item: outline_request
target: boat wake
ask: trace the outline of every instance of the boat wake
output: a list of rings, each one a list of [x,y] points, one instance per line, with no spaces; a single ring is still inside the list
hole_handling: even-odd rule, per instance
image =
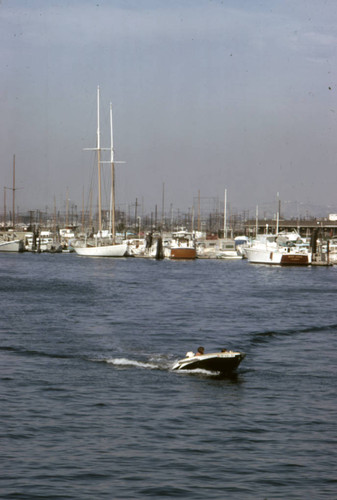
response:
[[[95,358],[84,356],[79,356],[75,354],[53,353],[49,353],[41,351],[18,348],[10,346],[0,346],[0,351],[7,351],[14,354],[24,356],[43,357],[59,359],[81,359],[84,361],[103,363],[111,365],[115,368],[120,370],[133,368],[136,369],[171,372],[184,375],[216,378],[223,377],[222,373],[199,368],[191,370],[187,369],[181,370],[173,370],[173,365],[174,367],[178,359],[173,359],[172,356],[158,355],[153,355],[146,360],[142,360],[130,359],[125,357],[103,358]]]
[[[329,331],[337,331],[337,324],[327,324],[325,325],[314,325],[307,327],[297,328],[293,328],[273,330],[268,330],[261,332],[254,332],[250,337],[250,343],[253,345],[264,343],[268,343],[272,339],[285,337],[290,336],[308,334],[315,333],[319,333]]]
[[[182,370],[170,370],[180,376],[184,376],[195,377],[200,379],[215,380],[223,380],[236,383],[240,382],[240,374],[244,373],[244,371],[240,370],[240,373],[236,371],[228,373],[222,373],[218,371],[213,371],[202,369],[197,369],[189,370],[186,369]]]
[[[184,370],[173,370],[174,360],[162,356],[160,357],[151,358],[147,361],[141,361],[125,358],[111,358],[96,360],[113,366],[117,369],[128,369],[132,368],[150,370],[154,371],[154,370],[170,372],[185,376],[192,376],[196,377],[217,379],[222,378],[237,378],[237,374],[235,373],[225,375],[221,372],[202,369]]]
[[[6,351],[18,355],[22,356],[43,357],[59,359],[71,359],[78,358],[76,354],[55,353],[49,352],[36,350],[12,346],[1,346],[0,351]]]
[[[221,372],[217,371],[213,371],[202,369],[195,369],[191,370],[186,369],[182,370],[174,370],[175,372],[180,374],[195,375],[212,376],[217,376],[221,375]]]
[[[116,367],[121,368],[125,368],[134,367],[147,369],[154,370],[161,370],[165,369],[161,364],[152,362],[151,361],[145,362],[123,358],[109,358],[111,359],[107,359],[103,360],[105,363],[114,365]]]

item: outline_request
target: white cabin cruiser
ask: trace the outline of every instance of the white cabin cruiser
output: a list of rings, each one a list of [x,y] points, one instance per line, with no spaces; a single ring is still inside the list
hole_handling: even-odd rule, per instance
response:
[[[245,356],[246,353],[229,351],[224,351],[222,352],[212,353],[195,355],[193,352],[188,352],[184,358],[178,361],[173,365],[172,370],[192,370],[201,369],[209,371],[224,373],[229,373],[235,370],[239,365]]]
[[[303,241],[297,232],[293,232],[291,233],[279,233],[275,235],[268,234],[266,235],[259,235],[257,239],[253,241],[251,246],[246,248],[245,251],[248,261],[252,263],[265,264],[288,265],[310,265],[312,261],[312,254],[308,246]]]

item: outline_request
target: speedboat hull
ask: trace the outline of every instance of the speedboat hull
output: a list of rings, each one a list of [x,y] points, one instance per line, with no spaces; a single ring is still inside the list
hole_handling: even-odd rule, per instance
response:
[[[234,371],[245,357],[245,353],[228,351],[223,353],[214,353],[201,355],[199,356],[187,357],[176,362],[171,369],[175,370],[205,370],[214,372],[227,373]]]

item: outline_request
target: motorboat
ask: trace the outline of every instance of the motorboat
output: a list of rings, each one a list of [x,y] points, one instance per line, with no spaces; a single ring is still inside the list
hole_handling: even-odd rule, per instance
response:
[[[197,256],[193,234],[188,232],[186,229],[182,228],[172,234],[172,240],[170,246],[170,252],[169,257],[172,259],[196,259]]]
[[[209,353],[200,355],[196,355],[192,352],[188,352],[184,358],[178,361],[173,365],[172,370],[200,370],[200,369],[214,372],[227,373],[234,371],[245,357],[245,353],[230,351],[224,351],[226,352]]]
[[[234,240],[229,238],[221,239],[215,238],[217,239],[199,241],[198,246],[198,258],[219,259],[225,259],[229,260],[238,259],[242,259],[242,255],[239,254],[236,248]]]
[[[248,261],[252,263],[286,265],[310,265],[312,261],[312,254],[310,250],[300,237],[298,233],[293,232],[291,233],[280,233],[276,235],[266,234],[268,235],[261,235],[252,243],[251,247],[246,248],[245,251]]]
[[[250,240],[247,236],[243,235],[242,236],[238,236],[234,238],[236,251],[237,251],[238,255],[241,255],[243,259],[247,259],[246,250],[251,246],[251,242]]]

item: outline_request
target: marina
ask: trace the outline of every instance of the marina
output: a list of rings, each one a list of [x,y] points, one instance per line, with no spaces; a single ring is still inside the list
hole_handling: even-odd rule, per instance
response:
[[[151,231],[137,237],[120,234],[116,237],[107,231],[104,239],[97,234],[90,239],[76,236],[76,228],[60,229],[57,233],[49,230],[39,231],[16,231],[0,233],[0,252],[9,252],[64,253],[75,252],[78,256],[99,258],[134,257],[148,259],[174,259],[183,260],[206,259],[237,260],[247,259],[253,264],[266,264],[286,266],[330,266],[337,263],[337,247],[334,239],[320,239],[316,231],[311,238],[302,237],[295,229],[289,232],[282,231],[277,234],[262,234],[255,238],[249,238],[245,236],[237,236],[233,238],[224,238],[195,231],[191,232],[184,228],[180,228],[172,233],[168,232]]]
[[[4,206],[2,228],[0,235],[0,252],[75,253],[80,257],[107,258],[120,258],[129,257],[182,260],[208,259],[239,260],[247,259],[249,263],[257,264],[287,266],[330,266],[337,262],[337,214],[330,214],[326,217],[312,221],[296,219],[286,220],[281,217],[281,201],[277,192],[276,215],[271,219],[259,219],[257,205],[255,221],[245,217],[238,222],[235,218],[228,217],[228,202],[227,189],[224,190],[223,212],[217,200],[216,213],[201,213],[200,189],[198,193],[197,207],[193,206],[183,218],[179,215],[174,222],[172,206],[170,220],[165,212],[165,192],[163,183],[161,221],[158,217],[157,204],[155,208],[155,218],[137,214],[138,202],[136,198],[134,219],[121,210],[116,211],[116,196],[115,165],[124,161],[115,161],[115,151],[113,131],[112,102],[109,111],[110,139],[110,148],[101,147],[101,124],[100,87],[97,86],[96,108],[97,118],[96,146],[85,150],[94,152],[96,156],[97,194],[97,213],[92,212],[92,188],[89,193],[90,203],[89,211],[85,211],[83,198],[81,224],[76,214],[76,222],[69,223],[68,188],[67,193],[66,212],[63,218],[64,227],[60,227],[62,216],[56,214],[55,205],[53,220],[38,211],[38,221],[33,219],[33,211],[29,211],[29,225],[26,216],[18,216],[15,206],[16,180],[16,156],[13,154],[13,187],[4,187]],[[109,180],[104,190],[102,184],[102,164],[108,164],[110,168]],[[6,190],[12,190],[12,211],[7,220]],[[109,200],[103,203],[103,190],[109,193]],[[104,160],[104,152],[109,152],[110,160]],[[178,225],[184,219],[185,225]]]
[[[33,221],[31,210],[28,223],[27,217],[19,216],[14,212],[15,196],[15,154],[13,158],[13,201],[12,220],[7,220],[6,197],[5,198],[2,228],[0,232],[0,252],[70,253],[74,252],[81,257],[107,258],[128,257],[183,260],[208,259],[241,260],[245,259],[254,264],[289,266],[330,266],[337,263],[337,214],[329,214],[327,218],[311,220],[286,220],[280,216],[280,202],[278,198],[278,210],[275,219],[260,221],[257,216],[254,222],[249,219],[239,223],[227,218],[227,189],[225,191],[223,212],[219,211],[214,214],[200,214],[200,192],[198,196],[198,215],[195,221],[194,210],[184,217],[187,226],[177,225],[182,219],[174,221],[172,215],[170,221],[165,216],[163,201],[161,222],[156,215],[155,219],[137,216],[137,209],[133,220],[125,221],[125,213],[116,211],[115,176],[115,163],[114,154],[112,107],[110,102],[110,148],[101,148],[100,115],[100,90],[98,86],[97,91],[97,130],[96,147],[88,149],[96,153],[98,178],[98,208],[94,219],[90,208],[89,216],[83,210],[81,223],[69,223],[68,205],[63,221],[66,226],[60,228],[60,215],[52,220],[46,215],[39,213],[39,221]],[[102,201],[101,168],[103,163],[108,163],[110,167],[110,210],[103,209]],[[103,161],[101,153],[107,149],[110,153],[110,161]]]
[[[0,328],[0,498],[8,500],[336,500],[337,457],[336,407],[337,393],[337,213],[336,182],[337,82],[337,9],[334,1],[174,1],[43,1],[2,0],[1,5],[1,73],[0,282],[1,317]]]

